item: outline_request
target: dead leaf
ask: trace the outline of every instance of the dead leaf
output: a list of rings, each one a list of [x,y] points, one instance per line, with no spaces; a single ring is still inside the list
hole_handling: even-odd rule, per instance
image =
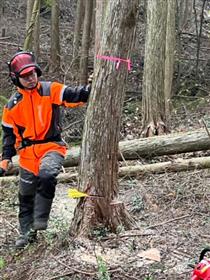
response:
[[[138,255],[140,257],[151,260],[155,261],[160,262],[160,251],[158,249],[154,248],[151,248],[145,251],[141,251]]]

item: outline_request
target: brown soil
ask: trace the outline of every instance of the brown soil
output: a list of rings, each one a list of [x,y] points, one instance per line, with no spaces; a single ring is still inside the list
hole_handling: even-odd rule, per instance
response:
[[[136,220],[136,227],[130,231],[119,230],[119,235],[113,235],[105,230],[96,232],[93,240],[73,240],[69,235],[68,226],[72,217],[75,201],[68,198],[67,193],[68,186],[58,185],[49,227],[47,231],[39,234],[37,243],[19,251],[14,249],[14,239],[18,236],[16,196],[17,188],[13,186],[1,186],[0,224],[1,228],[0,255],[5,262],[5,268],[1,270],[0,279],[16,280],[27,279],[39,280],[62,279],[161,279],[189,279],[192,270],[188,265],[198,259],[201,249],[209,243],[209,231],[210,225],[209,212],[210,194],[209,190],[210,178],[209,170],[157,175],[151,175],[144,178],[125,180],[120,181],[120,195],[130,212]],[[100,278],[98,274],[108,272],[109,278]],[[146,256],[142,256],[143,251]]]

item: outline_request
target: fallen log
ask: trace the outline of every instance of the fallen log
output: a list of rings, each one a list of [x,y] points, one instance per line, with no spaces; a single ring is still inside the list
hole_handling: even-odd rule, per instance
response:
[[[119,151],[118,160],[134,160],[140,158],[151,158],[157,156],[177,154],[189,152],[192,152],[210,149],[210,138],[205,130],[199,130],[190,132],[173,134],[151,137],[119,142]],[[74,166],[78,164],[80,155],[80,147],[69,148],[65,162],[66,167]]]
[[[210,138],[205,130],[199,130],[190,132],[173,134],[143,138],[133,140],[125,141],[121,141],[119,144],[119,151],[118,160],[133,160],[143,158],[151,158],[157,156],[177,154],[189,152],[192,152],[210,149]],[[79,164],[80,156],[80,147],[72,147],[68,150],[64,165],[64,167],[71,167],[75,166]],[[18,162],[18,157],[15,157],[13,161],[14,163],[14,169],[8,174],[14,174],[14,172],[17,172]]]
[[[149,174],[159,174],[167,172],[172,172],[189,171],[210,168],[210,157],[199,157],[197,158],[183,159],[179,158],[175,160],[171,161],[155,163],[152,164],[140,165],[121,167],[119,171],[119,176],[122,177],[126,177],[141,176]]]
[[[130,166],[120,167],[119,170],[119,177],[124,177],[143,176],[149,174],[159,174],[167,172],[175,172],[195,170],[210,168],[210,157],[197,157],[199,158],[181,159],[181,158],[171,161],[157,163],[142,165]],[[59,174],[57,178],[59,183],[67,183],[77,179],[78,177],[78,173],[74,172],[75,173],[63,173]],[[20,177],[16,176],[6,176],[0,178],[0,184],[5,183],[17,183]]]

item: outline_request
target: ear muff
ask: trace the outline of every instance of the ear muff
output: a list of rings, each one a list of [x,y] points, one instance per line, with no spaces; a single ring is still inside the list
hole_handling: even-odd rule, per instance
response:
[[[35,69],[37,73],[37,75],[39,78],[42,74],[42,71],[39,65],[37,64],[36,63]]]
[[[16,73],[10,72],[10,74],[9,74],[12,81],[14,85],[19,86],[19,81],[15,74]]]

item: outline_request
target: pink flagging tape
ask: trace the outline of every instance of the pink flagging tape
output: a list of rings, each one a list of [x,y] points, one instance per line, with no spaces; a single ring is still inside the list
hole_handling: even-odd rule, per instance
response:
[[[127,63],[127,68],[129,72],[131,69],[131,60],[129,59],[124,59],[116,57],[110,56],[101,55],[97,55],[96,58],[101,59],[107,60],[111,61],[116,62],[116,69],[119,69],[120,63],[123,62]]]

